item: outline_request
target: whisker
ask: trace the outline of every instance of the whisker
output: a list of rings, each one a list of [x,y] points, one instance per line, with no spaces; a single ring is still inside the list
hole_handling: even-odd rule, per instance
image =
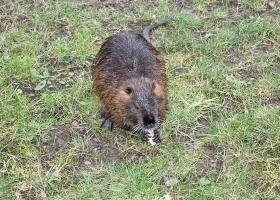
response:
[[[139,131],[139,124],[138,124],[134,126],[133,127],[131,130],[132,133],[135,133]]]
[[[131,132],[134,133],[135,133],[136,129],[136,126],[134,126],[133,128],[132,126]]]
[[[138,124],[137,127],[137,132],[139,132],[143,130],[143,127],[142,129],[141,125]]]

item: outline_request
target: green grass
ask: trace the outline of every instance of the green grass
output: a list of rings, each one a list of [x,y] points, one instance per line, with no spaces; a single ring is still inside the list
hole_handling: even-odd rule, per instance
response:
[[[158,199],[168,193],[175,199],[244,199],[280,199],[280,69],[279,65],[280,51],[280,19],[279,0],[274,0],[275,7],[271,8],[265,0],[228,1],[200,0],[184,1],[169,1],[165,0],[153,1],[82,1],[9,1],[5,0],[0,3],[0,199]],[[103,39],[121,30],[139,30],[149,23],[155,22],[173,15],[174,19],[169,24],[153,31],[151,35],[152,43],[161,53],[165,60],[169,84],[169,111],[161,129],[162,143],[152,147],[136,136],[118,129],[112,132],[99,128],[102,107],[92,87],[91,67]],[[178,182],[172,186],[165,186],[172,179]]]

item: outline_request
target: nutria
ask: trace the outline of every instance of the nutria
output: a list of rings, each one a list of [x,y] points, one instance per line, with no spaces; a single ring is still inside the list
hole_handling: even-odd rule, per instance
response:
[[[153,142],[160,143],[160,135],[158,130],[165,117],[167,108],[167,79],[163,60],[159,53],[150,43],[149,33],[151,29],[166,23],[173,18],[170,18],[155,24],[147,26],[140,34],[132,32],[120,32],[107,38],[96,57],[93,69],[94,86],[106,111],[103,115],[105,119],[100,126],[105,126],[112,130],[114,124],[123,129],[139,133],[142,139],[146,141],[152,137],[148,134],[154,132]]]

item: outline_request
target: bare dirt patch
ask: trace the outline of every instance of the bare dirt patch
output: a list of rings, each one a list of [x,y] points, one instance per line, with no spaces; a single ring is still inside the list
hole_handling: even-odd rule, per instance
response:
[[[280,97],[274,97],[270,99],[269,100],[263,101],[260,103],[267,105],[275,105],[280,106]]]
[[[263,191],[263,192],[268,191],[268,190],[273,192],[275,195],[275,196],[280,194],[280,186],[279,182],[276,177],[272,177],[269,179],[263,175],[259,174],[250,174],[252,175],[248,175],[246,179],[247,179],[248,186],[254,190]],[[279,198],[274,198],[271,196],[273,198],[269,198],[267,199],[271,199],[275,200]]]
[[[192,133],[196,136],[197,136],[205,134],[209,134],[210,132],[210,123],[209,119],[201,118],[197,119],[194,123],[193,121],[189,127],[191,128],[188,128],[186,132],[187,134]]]
[[[198,161],[196,165],[197,171],[196,175],[199,177],[202,177],[210,173],[214,175],[217,175],[222,169],[223,162],[222,155],[223,152],[222,151],[218,146],[212,145],[203,145],[201,151],[202,159],[199,161]]]
[[[0,33],[5,31],[14,26],[25,26],[29,24],[30,22],[29,17],[23,13],[21,13],[14,9],[13,5],[8,3],[1,3],[0,1]]]
[[[185,12],[190,13],[194,12],[193,8],[192,10],[191,7],[187,6],[187,3],[185,1],[177,0],[173,0],[171,4],[174,8],[181,9],[179,10],[183,9]]]
[[[74,30],[72,29],[74,29],[72,25],[68,22],[67,21],[63,21],[59,20],[61,21],[56,21],[51,23],[50,26],[52,31],[55,31],[55,35],[65,37],[67,36],[68,37],[72,36]]]
[[[220,178],[219,175],[223,169],[223,160],[222,155],[223,157],[223,152],[221,148],[215,145],[206,144],[201,147],[200,147],[199,151],[201,152],[201,157],[199,161],[195,164],[195,169],[188,173],[188,175],[187,179],[192,182],[196,182],[200,179],[203,178],[207,179],[207,177]]]
[[[95,136],[94,132],[84,124],[76,124],[77,126],[72,125],[60,124],[55,127],[50,131],[48,135],[47,142],[42,143],[40,148],[45,152],[42,158],[42,163],[48,163],[53,162],[57,155],[64,154],[72,157],[74,163],[72,167],[76,170],[84,170],[90,168],[95,168],[100,167],[102,162],[111,163],[117,162],[119,158],[120,151],[114,146],[109,143],[103,142],[99,138]],[[82,142],[81,144],[73,146],[77,141],[77,138],[81,138]],[[76,123],[74,120],[74,124]]]
[[[36,90],[37,85],[41,83],[40,79],[39,81],[34,82],[32,83],[28,83],[24,81],[18,81],[14,82],[14,87],[19,91],[17,92],[22,93],[27,96],[33,99],[38,99],[41,95],[43,92],[50,91],[55,91],[58,89],[64,89],[68,90],[71,89],[71,85],[64,81],[48,80],[46,80],[46,84],[45,84],[44,88],[40,89],[41,90]]]
[[[172,141],[178,142],[178,144],[182,145],[187,149],[191,149],[191,150],[200,152],[201,157],[195,166],[195,171],[188,174],[188,178],[186,178],[195,182],[202,177],[211,176],[217,177],[222,169],[223,165],[223,153],[222,149],[218,146],[210,144],[205,144],[201,146],[199,145],[197,146],[199,138],[200,137],[206,134],[210,134],[210,125],[211,127],[210,119],[201,118],[192,123],[186,131],[186,135],[182,135],[178,136],[174,135],[171,136]],[[213,120],[218,120],[215,116]]]
[[[269,52],[269,47],[270,49],[269,45],[262,45],[264,46],[259,46],[257,49],[260,54],[266,56]]]
[[[38,63],[38,67],[42,66],[47,67],[50,74],[51,75],[60,75],[61,72],[65,74],[65,73],[74,72],[76,77],[78,75],[79,75],[82,70],[88,72],[90,69],[86,63],[78,63],[80,59],[74,56],[65,56],[65,58],[63,58],[63,61],[59,61],[58,59],[54,58],[41,58]],[[88,62],[93,61],[93,57],[92,55],[88,55]]]
[[[172,135],[170,136],[172,141],[179,144],[184,146],[187,149],[192,149],[196,140],[195,141],[192,137],[185,135]]]
[[[43,144],[42,148],[47,152],[50,157],[55,157],[55,154],[66,149],[67,148],[67,144],[71,139],[71,132],[69,131],[69,127],[64,124],[61,124],[59,125],[51,130],[50,129],[50,133],[48,136],[48,141],[44,143]]]
[[[59,155],[66,155],[71,157],[73,161],[73,165],[71,166],[71,170],[77,172],[93,168],[99,168],[103,163],[110,164],[116,164],[122,162],[136,162],[141,159],[149,155],[151,153],[146,150],[143,151],[132,148],[128,148],[123,138],[119,137],[117,143],[115,140],[104,137],[101,137],[86,125],[88,124],[84,122],[73,116],[72,120],[72,124],[60,124],[50,130],[47,136],[47,141],[40,144],[36,144],[37,147],[40,148],[43,153],[41,162],[45,169],[48,170],[51,168],[49,164],[54,162],[55,158]]]
[[[231,48],[227,51],[228,55],[227,57],[228,61],[232,64],[236,64],[235,65],[240,63],[239,52],[238,48],[237,47],[233,47]]]
[[[174,63],[174,70],[172,74],[174,77],[179,76],[183,74],[188,74],[189,72],[190,74],[189,69],[187,69],[183,67],[182,68],[180,63],[177,63],[179,64]]]
[[[0,18],[0,33],[5,31],[14,26],[24,26],[28,25],[30,21],[28,17],[26,15],[22,14],[12,14],[10,15],[5,15],[1,17]]]
[[[273,105],[280,106],[280,85],[279,88],[275,89],[274,92],[273,97],[270,98],[266,100],[261,100],[260,103],[266,105]]]
[[[67,63],[61,62],[54,58],[49,58],[45,59],[40,59],[39,62],[38,66],[35,66],[35,71],[34,71],[30,73],[38,79],[36,82],[31,83],[23,80],[19,81],[15,81],[14,83],[14,87],[24,94],[28,96],[36,99],[40,96],[42,92],[49,91],[54,91],[58,89],[71,89],[71,82],[73,82],[73,77],[74,79],[75,74],[74,72],[70,73],[71,71],[75,71],[77,70],[67,68]],[[41,88],[37,88],[38,84],[42,83],[43,81],[43,84]],[[77,73],[77,75],[79,74],[81,73]]]
[[[224,96],[222,106],[225,109],[229,109],[233,111],[234,112],[239,112],[244,109],[244,105],[241,99],[238,98],[232,94],[222,94],[220,95]]]
[[[67,63],[62,62],[55,58],[42,58],[39,60],[39,64],[44,65],[48,67],[61,68],[65,68],[67,65]]]
[[[14,154],[14,152],[18,150],[19,146],[19,141],[15,140],[8,140],[8,138],[6,139],[5,137],[1,142],[3,141],[3,144],[5,144],[5,148],[4,146],[0,147],[2,148],[1,150],[2,152],[6,152],[8,154]],[[2,164],[2,162],[0,162],[1,164],[0,163],[0,168],[3,167]],[[4,126],[3,128],[5,128]]]
[[[77,58],[66,58],[67,61],[59,61],[55,58],[41,58],[35,67],[35,72],[32,72],[35,77],[39,78],[39,80],[33,83],[28,85],[28,91],[24,89],[27,93],[32,93],[34,94],[46,91],[55,91],[59,89],[66,90],[71,90],[72,86],[80,76],[86,76],[90,68],[84,64],[79,64],[75,65]],[[39,90],[36,86],[43,82],[43,85]],[[25,86],[27,84],[21,83]]]
[[[229,1],[231,2],[227,3],[227,7],[229,10],[236,11],[241,14],[244,18],[258,17],[260,16],[268,18],[270,20],[276,20],[278,15],[275,9],[270,6],[269,3],[270,1],[267,2],[267,4],[263,5],[261,10],[255,10],[251,7],[240,2],[234,1]]]
[[[130,10],[130,11],[135,8],[134,7],[133,3],[125,0],[113,1],[115,0],[105,0],[101,2],[104,2],[105,6],[111,6],[115,8],[117,10],[121,11],[126,10]]]
[[[257,68],[258,67],[253,66],[249,66],[249,67],[242,69],[238,72],[238,76],[239,76],[246,80],[247,81],[254,81],[258,80],[261,76],[262,70]]]
[[[36,84],[27,83],[22,81],[17,81],[15,82],[14,83],[14,87],[19,91],[17,92],[21,92],[26,95],[33,98],[36,98],[40,96],[39,93],[37,93],[34,89],[36,86]]]

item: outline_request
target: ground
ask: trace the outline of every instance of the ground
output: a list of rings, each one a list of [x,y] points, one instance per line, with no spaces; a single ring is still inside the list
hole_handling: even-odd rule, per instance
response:
[[[252,0],[238,1],[202,0],[180,1],[176,0],[142,1],[104,1],[88,0],[72,1],[67,0],[59,1],[43,0],[37,1],[9,1],[5,0],[0,3],[0,199],[165,199],[256,199],[280,199],[280,48],[280,12],[278,0]],[[158,28],[151,33],[151,43],[164,57],[168,81],[168,114],[161,127],[162,142],[152,147],[137,135],[115,128],[112,132],[99,127],[103,108],[94,89],[91,73],[95,56],[107,37],[122,30],[140,32],[145,26],[171,16],[175,17],[169,24]]]

